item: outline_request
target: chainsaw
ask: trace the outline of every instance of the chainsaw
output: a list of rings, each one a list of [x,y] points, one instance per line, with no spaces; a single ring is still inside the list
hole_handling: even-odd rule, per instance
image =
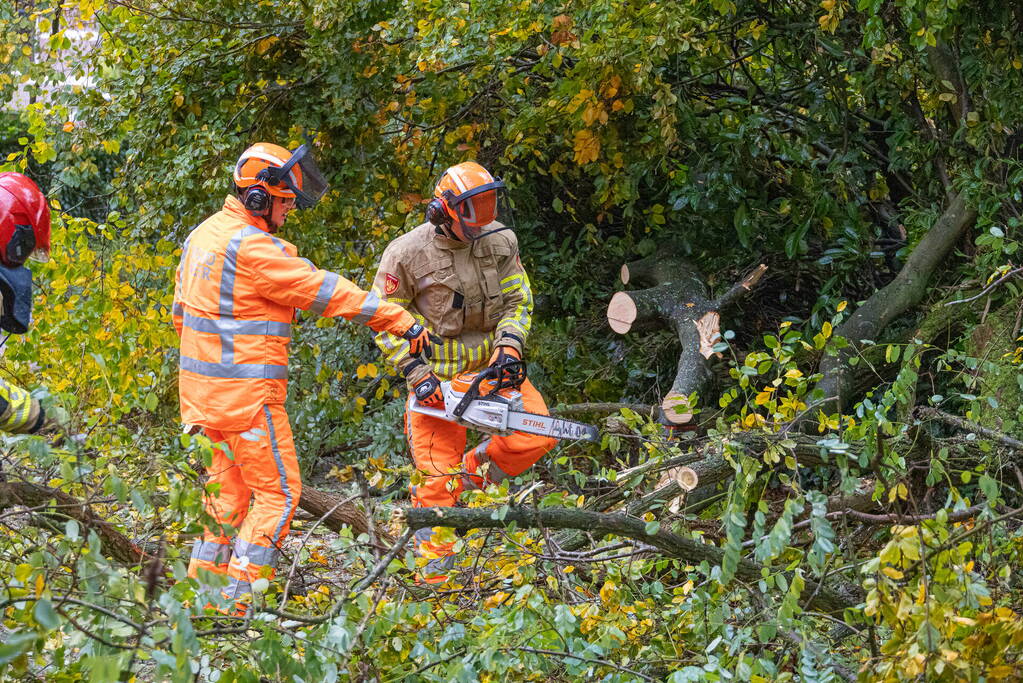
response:
[[[411,411],[447,420],[487,433],[505,436],[517,431],[560,439],[596,441],[600,433],[594,426],[525,411],[522,395],[518,389],[526,378],[526,367],[524,361],[511,359],[478,371],[463,373],[441,383],[445,407],[441,409],[420,405],[413,393]]]

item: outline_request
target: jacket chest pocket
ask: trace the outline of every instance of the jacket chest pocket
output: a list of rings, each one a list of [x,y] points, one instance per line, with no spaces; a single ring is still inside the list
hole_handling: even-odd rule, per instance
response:
[[[416,265],[412,272],[418,292],[415,300],[416,308],[425,318],[434,332],[445,337],[454,337],[461,333],[463,325],[463,315],[459,279],[453,267],[451,256],[444,255]]]

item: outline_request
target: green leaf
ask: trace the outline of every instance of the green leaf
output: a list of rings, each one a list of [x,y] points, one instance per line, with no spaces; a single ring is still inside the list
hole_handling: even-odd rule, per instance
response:
[[[43,598],[37,600],[33,610],[33,616],[36,622],[42,626],[47,630],[52,630],[60,627],[60,619],[49,599]]]

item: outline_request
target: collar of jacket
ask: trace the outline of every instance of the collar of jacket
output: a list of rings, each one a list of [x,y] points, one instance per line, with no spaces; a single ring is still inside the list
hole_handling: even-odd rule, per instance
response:
[[[250,224],[265,232],[270,232],[269,227],[264,219],[253,215],[246,210],[239,199],[232,195],[227,195],[222,208],[222,211],[237,217],[237,218]]]
[[[433,232],[433,240],[435,245],[441,249],[450,250],[464,249],[470,246],[470,243],[466,243],[449,237],[436,230]]]

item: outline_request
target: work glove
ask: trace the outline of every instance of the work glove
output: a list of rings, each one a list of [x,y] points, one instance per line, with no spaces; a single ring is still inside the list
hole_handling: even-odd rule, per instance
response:
[[[431,341],[431,335],[422,324],[416,322],[400,336],[409,342],[410,351],[410,355],[414,357],[424,357],[428,359],[432,358]]]
[[[418,402],[425,407],[442,409],[444,406],[444,399],[439,379],[433,371],[428,371],[424,377],[412,383],[412,389],[416,396]]]
[[[521,356],[515,348],[510,346],[498,346],[492,355],[489,362],[489,366],[500,365],[510,360],[521,360]]]

